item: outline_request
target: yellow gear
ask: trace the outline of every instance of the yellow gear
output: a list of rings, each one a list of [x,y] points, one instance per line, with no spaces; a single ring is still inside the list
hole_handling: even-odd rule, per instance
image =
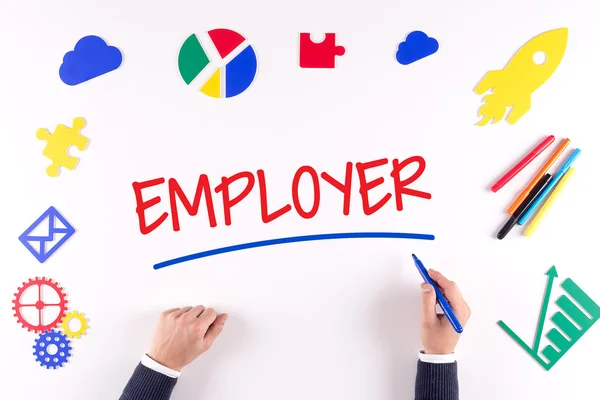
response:
[[[83,313],[76,311],[67,312],[60,325],[59,326],[63,331],[69,338],[78,338],[82,335],[85,334],[89,326],[87,325],[88,319],[83,317]],[[77,319],[80,323],[80,328],[76,331],[72,331],[69,326],[70,320]]]

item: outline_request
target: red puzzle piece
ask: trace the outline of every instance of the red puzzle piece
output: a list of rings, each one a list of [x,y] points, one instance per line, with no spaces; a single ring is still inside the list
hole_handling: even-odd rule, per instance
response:
[[[335,42],[336,38],[336,33],[326,33],[325,38],[322,42],[318,43],[313,42],[310,37],[310,33],[300,33],[300,68],[335,68],[335,56],[341,56],[345,54],[345,48],[342,46],[336,46]]]

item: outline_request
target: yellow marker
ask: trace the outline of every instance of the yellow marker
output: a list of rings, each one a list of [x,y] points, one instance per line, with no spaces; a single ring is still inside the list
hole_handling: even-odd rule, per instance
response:
[[[575,168],[570,168],[559,182],[556,187],[540,210],[531,223],[526,229],[524,234],[527,236],[531,236],[536,230],[545,216],[548,212],[552,206],[554,202],[558,197],[566,185],[568,181],[575,172]]]
[[[568,28],[560,28],[540,34],[523,45],[502,70],[493,70],[488,72],[474,89],[478,95],[482,95],[489,90],[493,92],[483,97],[483,104],[479,110],[478,116],[483,117],[476,125],[483,126],[492,120],[494,124],[502,119],[506,113],[508,107],[513,107],[507,118],[507,123],[514,124],[530,109],[532,93],[550,78],[562,60],[567,44]],[[545,58],[544,62],[537,64],[534,60],[534,55],[539,52],[544,54]]]

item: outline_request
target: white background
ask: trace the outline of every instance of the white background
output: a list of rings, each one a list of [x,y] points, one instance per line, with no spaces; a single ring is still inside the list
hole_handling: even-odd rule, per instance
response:
[[[419,341],[420,279],[409,255],[413,253],[458,282],[474,313],[457,349],[462,400],[591,398],[596,394],[600,328],[595,326],[547,373],[495,324],[502,319],[531,344],[549,267],[556,264],[560,280],[570,277],[599,302],[597,253],[599,141],[595,120],[599,79],[597,8],[592,1],[537,0],[477,1],[250,1],[2,1],[0,8],[0,144],[1,198],[0,324],[3,347],[0,371],[3,399],[117,399],[142,354],[147,351],[155,319],[162,309],[202,303],[232,315],[214,348],[183,371],[173,399],[412,399]],[[407,198],[403,212],[397,212],[392,201],[372,216],[363,215],[355,173],[350,217],[342,214],[342,194],[322,182],[322,204],[316,217],[307,221],[291,212],[267,225],[261,222],[257,187],[232,213],[233,225],[224,227],[220,196],[214,195],[219,225],[210,229],[204,211],[191,218],[182,211],[181,232],[172,231],[169,221],[147,237],[139,233],[132,182],[174,176],[191,196],[199,174],[207,173],[213,185],[238,171],[264,169],[272,208],[290,201],[293,173],[304,164],[341,178],[346,162],[424,156],[428,169],[412,187],[433,193],[432,200]],[[519,47],[541,32],[568,26],[570,40],[563,60],[553,76],[533,96],[531,110],[515,125],[475,126],[480,99],[472,90],[487,70],[502,68]],[[545,135],[569,136],[582,151],[574,178],[533,238],[525,238],[518,229],[502,242],[493,237],[506,218],[505,209],[538,168],[549,151],[496,195],[486,188]],[[23,281],[36,276],[53,277],[65,287],[71,306],[90,317],[89,335],[74,342],[71,362],[59,370],[45,370],[34,361],[31,347],[36,337],[16,324],[11,307],[13,294]],[[258,53],[259,71],[251,88],[236,98],[215,100],[185,86],[177,70],[178,48],[191,33],[226,27],[244,34]],[[230,253],[154,271],[156,262],[212,248],[276,237],[350,231],[389,231],[435,233],[436,241],[368,240],[294,244]],[[73,88],[62,83],[57,73],[64,54],[89,33],[98,35],[124,52],[120,69]],[[41,155],[45,144],[34,137],[37,128],[68,124],[78,115],[88,122],[82,133],[91,140],[78,165],[76,171],[63,170],[59,178],[49,178],[44,171],[50,161]],[[50,204],[56,207],[78,231],[46,264],[40,264],[16,239]],[[298,68],[298,33],[337,31],[339,44],[347,47],[335,70],[307,70]],[[437,54],[406,67],[395,62],[395,48],[412,30],[423,30],[441,42]],[[166,185],[155,191],[164,199],[157,211],[168,210]],[[389,166],[370,171],[387,177]],[[394,188],[388,176],[382,190]]]

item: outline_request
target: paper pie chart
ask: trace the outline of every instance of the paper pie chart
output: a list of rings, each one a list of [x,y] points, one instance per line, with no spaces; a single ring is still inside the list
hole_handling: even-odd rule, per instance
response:
[[[227,29],[215,29],[207,32],[207,37],[201,38],[195,34],[190,35],[183,44],[179,52],[178,65],[181,77],[188,86],[199,88],[199,91],[212,98],[228,98],[236,96],[245,91],[252,83],[255,77],[257,69],[257,58],[253,47],[247,42],[245,37],[234,31]]]

